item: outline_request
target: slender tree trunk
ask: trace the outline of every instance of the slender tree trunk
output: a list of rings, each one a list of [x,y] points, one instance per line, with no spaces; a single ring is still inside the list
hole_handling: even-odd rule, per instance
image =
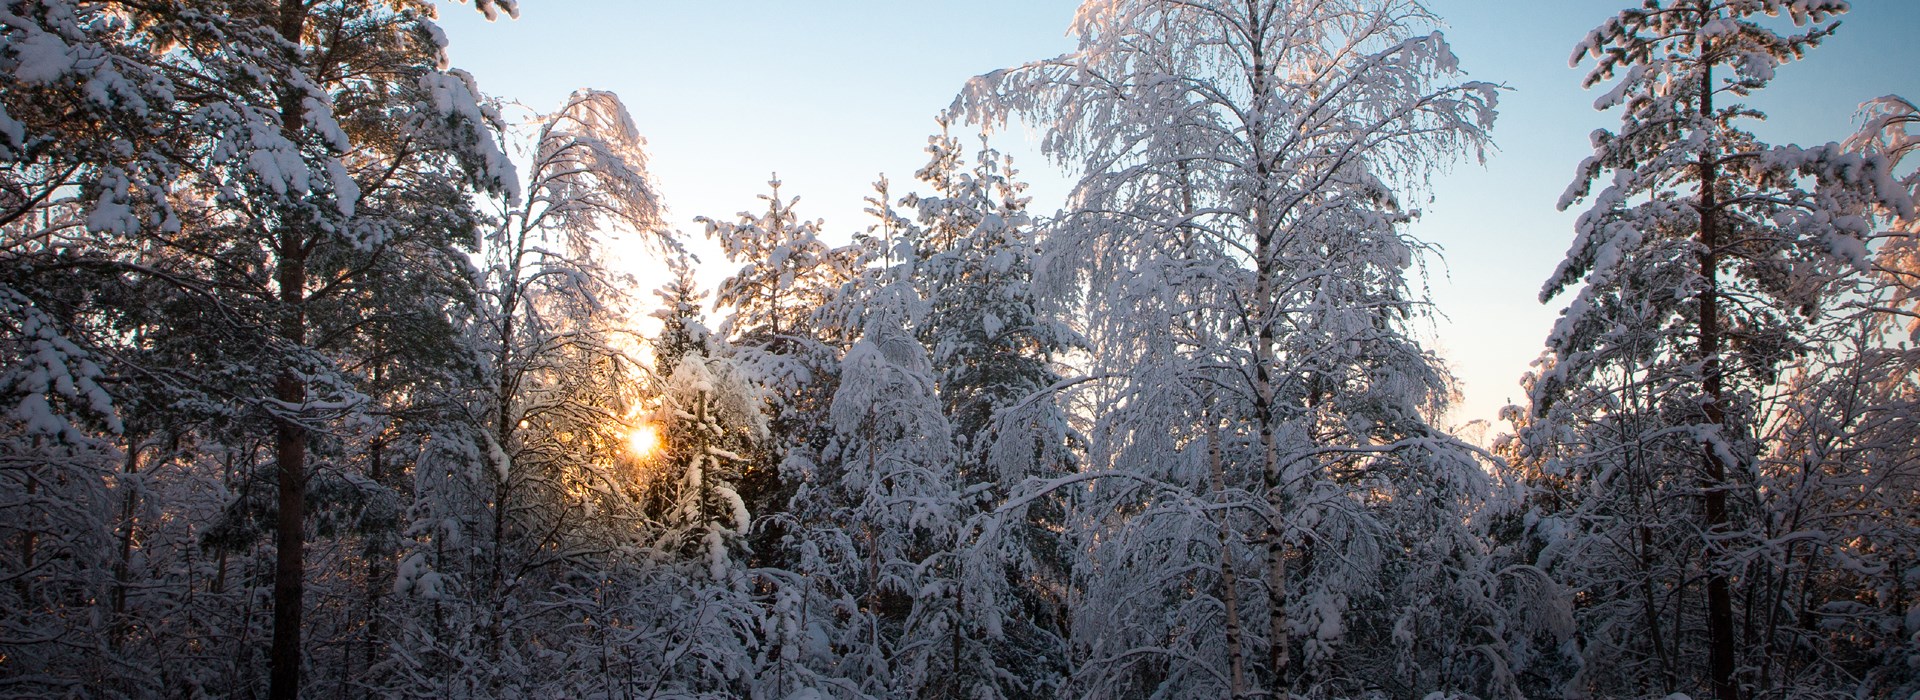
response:
[[[24,532],[20,541],[19,559],[21,575],[15,578],[14,583],[18,597],[28,605],[32,605],[31,597],[32,589],[31,582],[35,576],[30,575],[34,568],[37,549],[37,540],[39,532],[34,522],[23,523]],[[32,502],[38,491],[38,480],[29,467],[27,471],[25,490],[28,502]]]
[[[366,632],[364,638],[364,667],[371,670],[381,657],[385,633],[381,601],[393,585],[386,565],[392,553],[382,548],[377,550],[375,555],[368,557],[368,567],[365,580],[365,607],[367,618]],[[369,446],[369,478],[376,483],[385,483],[383,452],[386,437],[382,435],[374,437]],[[370,683],[362,687],[362,698],[373,697],[373,687]],[[379,377],[379,369],[375,369],[376,382]]]
[[[869,655],[879,655],[881,651],[878,627],[879,612],[879,575],[877,536],[870,527],[865,531],[869,547],[867,574],[866,604],[869,617]]]
[[[495,489],[492,517],[492,553],[490,565],[488,593],[490,597],[491,618],[488,624],[488,649],[490,653],[497,652],[504,634],[505,586],[504,574],[506,525],[511,493],[508,479],[502,478]]]
[[[1719,700],[1739,700],[1741,695],[1733,677],[1735,669],[1734,627],[1729,579],[1721,565],[1724,559],[1721,538],[1727,531],[1726,494],[1726,465],[1715,443],[1726,439],[1723,389],[1717,275],[1719,235],[1718,227],[1717,164],[1712,150],[1701,154],[1699,263],[1703,286],[1699,296],[1700,353],[1702,362],[1705,420],[1715,431],[1715,441],[1702,445],[1704,513],[1706,526],[1707,607],[1711,677],[1715,697]],[[1713,119],[1713,72],[1710,64],[1703,71],[1701,90],[1702,117]]]
[[[119,551],[114,563],[113,576],[114,583],[110,597],[113,620],[113,627],[110,642],[116,647],[122,643],[127,632],[126,605],[127,588],[129,583],[131,549],[136,530],[135,517],[137,502],[136,490],[131,482],[138,471],[139,437],[130,435],[127,440],[126,456],[123,465],[123,482],[121,486],[126,489],[122,503]]]
[[[224,586],[227,575],[228,550],[222,548],[216,558],[216,570],[213,579],[209,585],[209,593],[217,595],[224,592]]]
[[[870,638],[869,646],[870,654],[877,655],[881,654],[880,637],[878,629],[879,609],[879,556],[877,535],[870,526],[865,529],[869,546],[867,588],[866,596],[869,614]],[[871,448],[871,436],[869,435],[867,454],[868,479],[877,479],[877,460]]]
[[[308,437],[303,428],[291,418],[283,418],[278,426],[276,443],[278,494],[278,512],[276,536],[277,552],[275,573],[270,695],[275,700],[291,700],[299,696],[301,661],[301,632],[304,591],[304,511],[306,492],[304,465]],[[305,386],[291,369],[284,369],[276,382],[277,398],[288,405],[297,405],[305,401]],[[282,262],[283,290],[298,298],[303,276],[299,266]]]
[[[1675,676],[1659,625],[1657,593],[1655,589],[1650,559],[1653,548],[1649,527],[1642,525],[1639,529],[1641,544],[1640,561],[1641,569],[1641,590],[1647,627],[1655,656],[1661,671],[1661,687],[1666,694],[1675,693]]]
[[[271,664],[270,697],[276,700],[293,700],[299,696],[301,684],[301,632],[304,598],[304,510],[306,495],[306,476],[304,468],[308,437],[304,428],[292,417],[282,417],[277,425],[276,446],[278,501],[273,626],[270,654]],[[282,221],[276,246],[279,301],[283,305],[279,334],[293,349],[305,344],[304,303],[306,244],[302,228],[288,211],[288,220]],[[282,128],[288,138],[298,143],[304,120],[304,91],[288,82],[282,85],[281,100]],[[277,31],[285,41],[298,47],[304,33],[306,10],[301,0],[280,0]],[[306,384],[290,365],[282,368],[276,382],[276,398],[287,408],[306,402]]]
[[[1274,265],[1272,249],[1274,222],[1263,214],[1264,205],[1256,203],[1252,219],[1256,240],[1256,285],[1252,318],[1256,325],[1254,344],[1254,417],[1260,445],[1261,469],[1265,494],[1271,510],[1269,531],[1265,537],[1268,563],[1268,614],[1269,658],[1273,695],[1285,698],[1290,664],[1287,614],[1286,534],[1281,515],[1285,508],[1274,422],[1276,395],[1272,374],[1277,339],[1272,318]],[[1257,154],[1256,172],[1263,187],[1268,176],[1264,154]]]
[[[513,412],[518,376],[514,369],[517,308],[524,292],[521,275],[530,229],[528,223],[532,216],[532,203],[519,213],[521,223],[512,240],[506,277],[502,281],[506,290],[499,309],[499,343],[496,365],[493,438],[501,454],[506,455],[518,427]],[[507,524],[513,487],[510,465],[495,464],[496,487],[492,506],[492,547],[488,577],[491,615],[487,633],[487,652],[496,659],[505,637],[505,578]]]
[[[970,689],[961,684],[963,669],[963,638],[964,612],[964,594],[957,586],[952,590],[955,602],[955,618],[951,628],[950,641],[950,648],[953,687],[949,689],[957,695],[961,693],[968,693]]]
[[[1257,192],[1248,219],[1255,240],[1254,263],[1256,288],[1250,317],[1256,326],[1253,351],[1254,414],[1259,442],[1264,492],[1270,508],[1266,548],[1268,567],[1268,620],[1270,688],[1272,697],[1287,697],[1290,663],[1287,612],[1286,530],[1282,515],[1286,508],[1275,433],[1276,393],[1273,376],[1277,338],[1272,315],[1275,305],[1274,278],[1279,274],[1273,248],[1279,222],[1274,219],[1266,190],[1271,176],[1265,123],[1248,124]],[[1250,3],[1247,33],[1253,113],[1262,114],[1271,98],[1271,77],[1265,51],[1269,20]]]
[[[306,492],[304,468],[307,434],[293,419],[282,419],[277,432],[278,515],[276,536],[277,552],[275,574],[270,696],[276,700],[291,700],[299,696],[301,659],[301,632],[304,591],[304,511]],[[277,398],[291,406],[305,401],[305,387],[291,370],[283,370],[277,382]],[[298,278],[297,272],[286,277]]]
[[[1229,660],[1230,698],[1236,700],[1245,696],[1247,692],[1242,634],[1238,605],[1237,576],[1232,565],[1229,518],[1227,512],[1222,511],[1219,522],[1221,594],[1224,606],[1226,646]],[[1221,435],[1218,427],[1209,425],[1214,429],[1209,437],[1208,456],[1214,493],[1225,495],[1224,468],[1220,446]]]

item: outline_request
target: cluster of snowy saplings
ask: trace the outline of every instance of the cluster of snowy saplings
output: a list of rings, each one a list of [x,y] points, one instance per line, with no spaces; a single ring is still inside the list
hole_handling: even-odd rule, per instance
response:
[[[774,187],[752,214],[701,221],[739,268],[715,293],[713,327],[648,170],[643,139],[613,94],[581,90],[554,112],[516,114],[447,65],[427,0],[199,0],[177,3],[11,0],[0,9],[0,630],[0,694],[25,697],[1139,698],[1904,697],[1920,691],[1920,302],[1919,177],[1898,162],[1919,145],[1920,108],[1894,97],[1870,104],[1859,136],[1824,148],[1767,147],[1739,127],[1756,113],[1738,102],[1832,32],[1842,0],[1651,0],[1608,21],[1576,48],[1621,126],[1601,133],[1561,207],[1586,202],[1573,248],[1541,296],[1573,295],[1504,438],[1486,452],[1435,428],[1453,379],[1414,335],[1430,312],[1419,281],[1432,247],[1408,234],[1408,200],[1436,170],[1488,146],[1499,88],[1466,80],[1419,0],[1087,0],[1075,20],[1076,51],[980,76],[939,120],[913,195],[877,182],[867,232],[835,246]],[[1059,214],[1035,217],[1008,158],[950,135],[954,124],[996,128],[1016,118],[1041,128],[1048,155],[1083,175]],[[633,282],[602,263],[609,233],[640,235],[679,265],[657,304],[658,337],[632,336]],[[474,0],[487,15],[518,11],[511,0]]]

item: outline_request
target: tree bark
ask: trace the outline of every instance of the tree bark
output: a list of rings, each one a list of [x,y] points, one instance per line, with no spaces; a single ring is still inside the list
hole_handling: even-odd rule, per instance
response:
[[[1700,354],[1705,400],[1702,404],[1707,424],[1714,429],[1715,439],[1702,445],[1702,486],[1706,526],[1705,541],[1710,667],[1714,696],[1719,700],[1740,700],[1740,690],[1733,679],[1735,667],[1734,629],[1729,580],[1721,566],[1723,555],[1720,537],[1726,533],[1726,465],[1715,443],[1725,437],[1724,389],[1718,302],[1718,280],[1717,161],[1710,144],[1700,161],[1700,223],[1698,261],[1703,284],[1699,297]],[[1713,120],[1713,64],[1705,64],[1700,90],[1702,118]],[[1702,60],[1711,60],[1704,46]]]
[[[301,682],[301,631],[304,601],[304,518],[306,491],[305,457],[309,435],[293,416],[279,417],[276,439],[278,505],[273,624],[270,658],[271,667],[269,697],[275,700],[293,700],[299,697]],[[306,243],[300,223],[290,212],[287,220],[281,221],[276,243],[278,295],[282,307],[279,334],[291,349],[305,344],[304,302]],[[281,128],[288,138],[298,143],[304,120],[304,92],[287,80],[281,85]],[[304,34],[306,10],[301,0],[280,0],[277,31],[286,42],[298,47]],[[275,394],[285,411],[306,401],[306,385],[289,361],[276,379]]]
[[[1246,696],[1245,666],[1238,606],[1237,575],[1232,566],[1230,540],[1229,515],[1223,510],[1219,522],[1221,594],[1224,606],[1226,644],[1229,661],[1230,699],[1237,700]],[[1211,426],[1213,431],[1209,438],[1208,455],[1213,489],[1216,494],[1225,495],[1224,469],[1220,445],[1221,435],[1217,426]]]
[[[126,614],[126,599],[130,576],[131,549],[136,533],[135,515],[138,501],[135,488],[131,483],[138,471],[139,461],[140,438],[136,435],[128,435],[120,487],[125,488],[120,519],[121,529],[118,555],[115,560],[113,570],[114,583],[110,597],[113,622],[110,643],[116,647],[124,642],[128,629]]]
[[[367,617],[363,648],[365,668],[371,668],[381,659],[385,633],[382,600],[393,585],[389,571],[386,565],[393,554],[384,548],[368,558],[368,568],[365,580],[365,608]],[[369,444],[369,478],[376,483],[384,484],[385,479],[383,455],[384,436],[376,436]],[[373,698],[373,688],[367,685],[362,692],[362,698]],[[375,369],[376,382],[379,377],[379,368]]]
[[[1282,518],[1285,507],[1275,431],[1277,393],[1273,377],[1277,336],[1271,314],[1275,304],[1274,278],[1279,274],[1272,246],[1278,229],[1264,192],[1270,174],[1264,124],[1248,124],[1257,187],[1262,188],[1249,213],[1249,223],[1254,235],[1255,295],[1251,318],[1256,327],[1253,351],[1254,415],[1259,440],[1264,493],[1270,508],[1266,545],[1268,564],[1268,618],[1270,690],[1274,697],[1287,697],[1290,663],[1287,614],[1286,534]],[[1264,52],[1265,22],[1257,12],[1250,12],[1248,33],[1250,70],[1249,83],[1255,113],[1260,113],[1269,98],[1270,78]]]
[[[34,522],[22,523],[24,532],[20,540],[19,550],[20,574],[13,580],[18,598],[27,605],[33,605],[31,598],[32,589],[31,582],[35,577],[30,574],[35,567],[37,548],[37,541],[40,530]],[[30,468],[26,472],[25,492],[30,503],[38,492],[38,480]]]

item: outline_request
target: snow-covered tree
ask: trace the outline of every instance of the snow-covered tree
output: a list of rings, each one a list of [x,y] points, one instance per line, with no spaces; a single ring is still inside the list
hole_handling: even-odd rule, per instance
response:
[[[732,310],[724,327],[728,334],[768,355],[801,356],[817,345],[807,325],[809,311],[822,306],[847,272],[832,248],[820,239],[822,221],[801,219],[794,208],[800,198],[784,198],[780,193],[781,182],[776,178],[769,180],[770,193],[759,197],[768,204],[764,213],[741,212],[733,223],[703,217],[698,220],[707,226],[707,235],[720,241],[729,259],[743,266],[719,288],[715,305]],[[806,382],[806,370],[775,364],[763,368],[770,378],[779,377],[783,383]]]
[[[1877,214],[1887,227],[1875,235],[1879,244],[1874,252],[1874,266],[1885,287],[1884,307],[1877,310],[1904,321],[1909,337],[1920,334],[1920,217],[1906,215],[1894,208],[1882,206]],[[1848,143],[1850,150],[1885,157],[1898,186],[1909,199],[1920,199],[1920,167],[1905,161],[1920,149],[1920,107],[1902,96],[1890,95],[1869,102],[1861,107],[1867,121]]]
[[[672,266],[674,278],[654,292],[660,306],[651,315],[661,321],[662,329],[651,345],[657,372],[664,369],[667,375],[684,358],[692,354],[699,354],[711,357],[716,354],[714,336],[704,325],[703,314],[705,292],[699,288],[688,260],[683,257],[675,260]]]
[[[649,422],[661,426],[662,455],[654,458],[661,472],[654,477],[656,487],[665,489],[664,512],[657,514],[668,525],[659,548],[705,562],[712,580],[735,585],[740,562],[744,560],[743,541],[752,524],[752,517],[736,486],[753,454],[768,437],[762,394],[731,358],[709,358],[702,352],[683,356],[662,385],[662,392]]]
[[[795,210],[799,197],[784,198],[778,178],[769,181],[771,193],[758,196],[767,206],[761,213],[741,212],[732,223],[702,217],[708,236],[721,242],[729,261],[742,266],[718,288],[714,305],[728,311],[716,334],[733,345],[735,356],[767,392],[772,446],[748,472],[747,500],[763,509],[783,507],[791,492],[792,481],[813,469],[828,433],[826,411],[834,390],[838,364],[846,339],[818,321],[825,311],[845,306],[837,301],[854,275],[859,257],[853,247],[831,247],[820,238],[822,221],[802,219]]]
[[[179,420],[123,445],[132,466],[155,434],[188,441],[217,417],[223,444],[185,455],[184,493],[212,499],[199,478],[235,486],[269,475],[278,499],[232,501],[240,521],[271,514],[275,522],[272,692],[289,697],[299,685],[308,535],[358,537],[334,526],[353,503],[391,500],[361,480],[361,451],[340,444],[356,441],[373,416],[404,408],[406,393],[375,390],[362,372],[411,336],[417,321],[430,328],[462,290],[453,270],[475,224],[468,196],[499,186],[504,176],[469,90],[458,75],[441,68],[441,48],[426,3],[210,3],[135,6],[55,1],[11,3],[4,10],[7,171],[9,224],[40,225],[28,247],[58,240],[69,259],[53,267],[9,265],[11,271],[83,270],[134,304],[72,307],[95,333],[68,336],[88,356],[160,361],[117,364],[118,381],[178,410]],[[166,581],[119,589],[189,591],[202,572],[190,559],[167,559],[193,537],[122,537],[128,557],[177,563]],[[160,665],[121,666],[120,678],[199,675],[195,683],[210,683],[211,672]],[[258,474],[253,458],[269,445],[278,471]],[[237,639],[247,639],[257,620],[240,617]],[[129,500],[140,481],[123,467]],[[54,386],[70,399],[88,386]],[[123,515],[118,530],[130,534],[134,516]],[[71,366],[85,375],[83,357],[71,354]],[[71,665],[51,678],[87,672]],[[202,503],[163,504],[187,512]],[[229,689],[250,684],[231,674]]]
[[[1494,86],[1456,80],[1456,61],[1423,4],[1404,1],[1198,3],[1115,0],[1084,3],[1074,23],[1081,47],[1073,53],[982,76],[961,99],[981,117],[1036,119],[1051,156],[1084,172],[1066,213],[1042,241],[1041,282],[1054,298],[1078,304],[1090,342],[1091,468],[1112,477],[1093,489],[1089,543],[1095,550],[1074,635],[1089,641],[1077,683],[1088,695],[1159,694],[1342,693],[1384,686],[1397,695],[1439,690],[1502,692],[1512,668],[1497,624],[1437,626],[1428,615],[1439,608],[1455,619],[1498,616],[1477,589],[1489,585],[1473,516],[1486,485],[1474,455],[1429,422],[1450,395],[1448,373],[1412,336],[1425,307],[1409,279],[1428,247],[1407,235],[1400,195],[1456,155],[1481,149],[1494,116]],[[1198,453],[1215,438],[1222,442],[1223,484],[1215,489]],[[1207,638],[1218,630],[1241,636],[1232,643]],[[1232,521],[1223,543],[1214,513]],[[1185,605],[1224,594],[1232,603]]]
[[[125,239],[89,230],[88,224],[135,210],[108,197],[106,208],[97,205],[104,192],[133,191],[151,201],[173,175],[171,166],[150,152],[169,132],[161,109],[173,96],[145,51],[153,36],[106,25],[111,9],[70,2],[20,2],[0,6],[0,456],[0,499],[9,504],[0,515],[0,544],[8,553],[0,571],[9,583],[0,592],[0,653],[9,660],[4,675],[11,693],[50,694],[81,692],[92,679],[103,692],[146,693],[158,685],[155,672],[127,673],[111,667],[123,654],[148,652],[129,615],[128,598],[142,548],[117,546],[138,536],[138,509],[152,507],[154,490],[140,489],[134,471],[151,465],[122,457],[138,455],[147,425],[129,427],[122,416],[132,402],[118,384],[119,369],[100,341],[113,333],[99,301],[112,296],[115,275],[88,267],[112,260],[108,245]],[[136,593],[131,609],[143,608]]]
[[[1777,472],[1761,465],[1783,371],[1820,349],[1818,329],[1845,293],[1848,278],[1868,263],[1869,207],[1878,202],[1905,209],[1882,160],[1849,154],[1835,144],[1811,148],[1767,146],[1743,128],[1742,120],[1762,116],[1738,101],[1769,84],[1777,70],[1829,37],[1846,2],[1681,0],[1623,10],[1575,47],[1572,63],[1592,62],[1586,85],[1613,84],[1594,106],[1622,112],[1620,128],[1595,132],[1594,149],[1560,203],[1562,209],[1587,200],[1571,250],[1541,292],[1542,302],[1572,292],[1529,386],[1535,417],[1518,437],[1529,474],[1552,485],[1527,517],[1541,564],[1576,593],[1584,664],[1570,691],[1607,694],[1704,693],[1726,700],[1762,693],[1810,691],[1793,646],[1770,633],[1763,644],[1756,630],[1773,627],[1788,586],[1775,567],[1808,551],[1795,544],[1806,524],[1780,521]]]
[[[937,388],[955,439],[959,486],[970,494],[968,518],[984,515],[1020,486],[1068,475],[1077,469],[1075,435],[1050,388],[1061,380],[1055,357],[1076,349],[1082,341],[1062,323],[1042,314],[1032,289],[1036,228],[1026,211],[1027,197],[1009,158],[984,144],[970,165],[944,114],[939,120],[942,132],[929,138],[930,161],[917,175],[933,191],[909,196],[902,203],[917,210],[917,226],[906,227],[914,281],[926,309],[913,331],[930,351]],[[1057,691],[1066,663],[1064,597],[1073,557],[1070,540],[1061,536],[1068,504],[1062,491],[992,516],[1008,520],[981,524],[953,555],[972,567],[966,586],[1009,598],[996,604],[995,639],[969,640],[993,648],[986,658],[966,663],[1004,696],[1043,696]]]
[[[865,635],[855,676],[865,691],[881,695],[934,693],[933,676],[946,668],[933,658],[936,643],[945,641],[956,612],[933,613],[931,607],[961,595],[951,562],[933,561],[937,554],[951,551],[961,526],[949,424],[943,416],[927,353],[907,328],[914,297],[910,286],[893,274],[865,311],[861,337],[846,354],[829,413],[838,451],[809,478],[794,501],[808,521],[838,523],[850,548],[838,554],[865,569],[851,592],[860,602]]]
[[[1903,197],[1884,198],[1871,207],[1875,228],[1865,239],[1869,261],[1830,283],[1825,304],[1801,331],[1807,353],[1782,368],[1780,381],[1762,396],[1754,472],[1758,541],[1740,569],[1736,596],[1758,600],[1745,627],[1754,630],[1766,655],[1747,663],[1758,686],[1792,694],[1836,693],[1899,697],[1920,688],[1920,668],[1913,664],[1914,629],[1905,616],[1918,540],[1911,488],[1886,486],[1915,481],[1916,441],[1913,422],[1917,355],[1910,345],[1914,324],[1914,217],[1904,212],[1905,199],[1920,192],[1920,179],[1902,159],[1913,151],[1916,109],[1903,98],[1889,96],[1864,105],[1865,125],[1846,145],[1853,152],[1884,159]]]
[[[446,398],[466,405],[466,422],[441,434],[434,474],[417,496],[411,577],[433,573],[462,591],[480,659],[456,657],[446,663],[477,664],[461,678],[493,693],[540,687],[541,679],[564,675],[564,669],[534,664],[535,656],[554,652],[554,640],[543,640],[539,629],[577,611],[539,603],[565,571],[607,571],[620,559],[609,552],[636,543],[639,487],[627,465],[627,422],[639,409],[640,366],[622,351],[614,334],[625,324],[623,290],[632,283],[604,267],[606,241],[613,235],[635,235],[670,251],[678,244],[658,222],[662,207],[646,169],[644,142],[616,95],[584,89],[571,95],[559,110],[502,130],[503,142],[524,165],[525,182],[498,197],[499,223],[482,241],[475,284],[479,298],[466,340],[479,368],[478,392]],[[462,548],[444,561],[430,545],[451,535],[485,552],[470,558]],[[589,586],[595,601],[609,593]],[[458,523],[456,534],[435,523]]]

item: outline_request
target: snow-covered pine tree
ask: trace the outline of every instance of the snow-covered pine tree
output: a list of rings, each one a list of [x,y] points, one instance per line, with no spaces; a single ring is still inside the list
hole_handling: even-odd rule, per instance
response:
[[[781,182],[776,178],[769,181],[771,193],[758,197],[768,204],[764,213],[741,212],[733,223],[702,217],[696,220],[706,224],[707,235],[720,241],[730,261],[743,266],[720,286],[715,300],[716,306],[732,310],[722,327],[722,333],[740,345],[752,370],[759,372],[782,399],[812,382],[814,366],[832,353],[813,335],[807,323],[811,310],[823,307],[849,272],[835,250],[820,239],[822,221],[801,219],[794,208],[800,198],[784,198],[780,193]]]
[[[320,308],[362,288],[374,270],[391,264],[437,270],[473,240],[467,193],[500,188],[511,176],[476,105],[475,91],[465,76],[447,71],[428,4],[282,3],[269,7],[253,3],[162,10],[185,51],[168,55],[204,100],[181,111],[200,132],[214,136],[195,155],[209,170],[195,185],[211,191],[231,235],[257,242],[267,255],[252,266],[262,274],[243,286],[254,299],[272,299],[261,326],[273,329],[257,371],[272,384],[268,412],[275,421],[276,563],[270,695],[293,698],[302,687],[306,506],[316,426],[363,405],[329,342],[348,340],[326,325]],[[433,226],[421,227],[378,206],[383,199],[415,213],[437,208]],[[374,66],[392,79],[377,82],[354,79]],[[336,112],[341,103],[359,108]]]
[[[1819,0],[1675,0],[1624,10],[1579,42],[1571,63],[1593,62],[1585,84],[1614,83],[1595,108],[1621,111],[1621,126],[1593,134],[1594,151],[1559,204],[1563,209],[1589,199],[1566,259],[1541,291],[1542,302],[1574,291],[1529,385],[1535,420],[1518,436],[1530,473],[1558,484],[1527,518],[1541,547],[1536,561],[1577,593],[1584,665],[1569,691],[1609,694],[1699,693],[1732,700],[1758,693],[1786,692],[1795,682],[1776,661],[1800,652],[1759,642],[1785,584],[1769,568],[1792,550],[1772,529],[1762,435],[1784,368],[1819,349],[1813,331],[1836,302],[1847,277],[1867,263],[1868,207],[1896,196],[1883,162],[1846,153],[1838,146],[1768,147],[1742,128],[1742,120],[1763,116],[1738,101],[1770,83],[1777,70],[1829,37],[1846,2]]]
[[[1920,480],[1920,426],[1914,422],[1920,355],[1910,345],[1915,327],[1915,219],[1895,201],[1874,206],[1875,230],[1868,239],[1870,264],[1832,283],[1828,304],[1804,331],[1809,355],[1784,368],[1778,387],[1765,396],[1755,488],[1766,547],[1743,569],[1741,596],[1761,602],[1746,622],[1764,655],[1758,662],[1756,684],[1790,696],[1836,693],[1867,697],[1901,697],[1920,690],[1920,669],[1912,655],[1917,628],[1910,620],[1913,561],[1920,561],[1920,506],[1911,487],[1887,487]],[[1901,160],[1914,150],[1913,124],[1920,123],[1920,111],[1901,97],[1889,96],[1864,104],[1865,125],[1847,144],[1850,151],[1883,158],[1907,198],[1920,192],[1920,176]]]
[[[131,32],[115,31],[98,21],[108,10],[67,2],[10,3],[0,10],[0,462],[0,500],[13,505],[0,520],[0,573],[8,582],[0,590],[0,650],[11,667],[3,672],[13,693],[75,693],[89,677],[105,692],[143,693],[153,680],[102,666],[119,658],[98,644],[93,655],[58,640],[96,638],[123,650],[132,627],[124,615],[126,577],[112,546],[131,525],[136,499],[151,493],[133,488],[132,467],[116,452],[135,453],[143,427],[126,430],[106,359],[97,343],[106,332],[89,299],[113,275],[84,272],[85,262],[109,257],[86,244],[100,239],[84,229],[96,194],[118,181],[138,182],[146,194],[170,176],[164,164],[151,157],[116,157],[116,143],[148,145],[167,131],[150,107],[171,97]],[[76,52],[96,60],[76,66]]]
[[[229,509],[256,535],[262,514],[282,520],[273,554],[285,569],[276,575],[274,692],[288,697],[298,685],[308,527],[326,539],[352,532],[335,528],[338,506],[379,491],[361,477],[360,449],[333,444],[331,436],[360,435],[377,402],[359,371],[378,361],[360,341],[377,336],[396,342],[415,332],[402,326],[443,315],[459,284],[450,274],[474,222],[467,196],[500,185],[485,125],[466,117],[474,110],[461,81],[442,67],[429,4],[207,3],[129,7],[58,1],[13,3],[4,10],[9,181],[32,183],[18,203],[47,213],[60,206],[62,247],[79,259],[59,266],[104,277],[94,289],[137,291],[133,306],[88,303],[86,324],[100,331],[82,341],[130,360],[162,358],[154,364],[123,363],[112,371],[171,401],[178,421],[160,432],[214,440],[182,457],[181,492],[198,498],[232,498],[273,473],[257,473],[255,457],[270,446],[287,475],[267,482],[285,498],[272,502],[235,498]],[[196,639],[250,650],[211,655],[242,660],[232,672],[171,663],[122,665],[111,676],[143,675],[242,692],[259,679],[246,663],[259,622],[233,606],[226,635],[207,634]],[[190,536],[122,537],[156,546],[115,559],[130,565],[136,558],[170,567],[154,569],[174,578],[127,587],[145,591],[190,591],[208,572],[196,561]],[[264,585],[255,546],[235,557],[248,586]],[[102,679],[81,665],[55,665],[52,677]],[[166,503],[168,510],[206,514],[205,503]],[[377,64],[385,80],[363,81],[352,77]],[[213,587],[229,586],[224,551]]]

